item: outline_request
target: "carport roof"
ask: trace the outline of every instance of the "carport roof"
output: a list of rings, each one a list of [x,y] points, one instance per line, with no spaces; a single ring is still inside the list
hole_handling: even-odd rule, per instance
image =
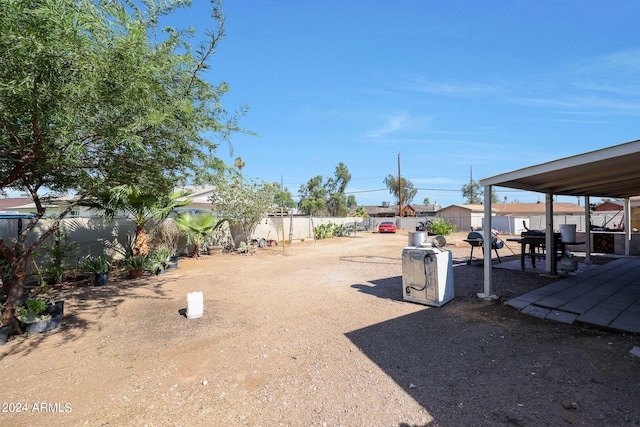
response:
[[[489,185],[505,187],[556,195],[587,196],[622,198],[640,195],[640,140],[630,142],[533,166],[479,180],[481,186]]]

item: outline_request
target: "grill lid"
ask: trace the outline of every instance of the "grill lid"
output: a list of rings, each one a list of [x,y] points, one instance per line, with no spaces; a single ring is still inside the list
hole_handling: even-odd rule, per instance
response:
[[[467,240],[483,240],[483,236],[482,232],[479,232],[473,231],[469,233],[467,237]]]
[[[483,231],[472,231],[472,232],[468,234],[467,239],[468,240],[483,240],[484,238]],[[492,232],[491,231],[492,243],[493,244],[495,244],[497,240],[497,236]]]

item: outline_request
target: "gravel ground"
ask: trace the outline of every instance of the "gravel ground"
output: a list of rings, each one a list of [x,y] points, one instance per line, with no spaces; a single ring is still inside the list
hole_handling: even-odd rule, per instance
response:
[[[527,272],[494,270],[494,289],[501,300],[486,303],[475,296],[482,291],[483,267],[465,264],[470,251],[461,234],[448,238],[454,257],[455,299],[438,309],[401,300],[401,252],[407,241],[407,234],[387,235],[363,233],[356,237],[297,243],[287,248],[271,247],[249,256],[219,254],[198,260],[182,259],[179,269],[160,276],[129,280],[115,274],[105,288],[64,286],[53,291],[66,302],[63,326],[52,332],[10,342],[0,348],[1,426],[107,426],[209,426],[213,425],[286,426],[480,426],[640,425],[640,359],[629,354],[632,347],[640,345],[638,336],[554,323],[522,315],[503,301],[554,281]],[[186,293],[197,290],[204,291],[205,313],[201,319],[187,320],[180,312],[186,305]]]

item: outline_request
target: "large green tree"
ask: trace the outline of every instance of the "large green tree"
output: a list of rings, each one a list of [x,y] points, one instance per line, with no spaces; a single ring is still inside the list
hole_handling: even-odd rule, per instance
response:
[[[227,84],[213,84],[204,79],[208,64],[223,33],[223,20],[218,2],[212,2],[212,29],[202,36],[202,42],[192,41],[198,34],[189,29],[162,28],[163,17],[190,2],[179,0],[129,2],[125,0],[6,0],[0,9],[0,151],[0,191],[15,190],[28,193],[36,206],[37,213],[16,239],[0,239],[0,254],[10,266],[11,274],[3,284],[3,290],[8,296],[2,324],[12,323],[15,303],[22,297],[27,264],[34,251],[59,228],[61,219],[78,204],[101,189],[122,185],[135,185],[144,193],[169,192],[177,182],[204,181],[224,166],[215,155],[216,148],[238,129],[237,118],[243,111],[230,115],[222,107],[221,98],[227,90]],[[74,194],[74,201],[28,244],[27,239],[44,216],[46,202],[65,194]]]
[[[481,187],[475,180],[471,179],[469,183],[462,186],[461,191],[463,196],[468,204],[480,204],[483,202],[484,192]],[[491,196],[493,204],[498,202],[498,198],[497,194],[492,187],[492,192]]]
[[[468,184],[464,184],[461,189],[462,195],[465,200],[467,204],[477,204],[481,203],[482,191],[478,183],[472,179]]]
[[[400,185],[398,185],[398,178],[390,174],[384,179],[384,183],[387,187],[389,191],[395,198],[395,204],[401,203],[403,206],[409,204],[417,194],[418,190],[414,188],[413,183],[403,177],[400,177]]]
[[[342,161],[335,167],[334,177],[329,177],[325,182],[322,176],[318,175],[310,179],[305,185],[301,185],[299,192],[300,199],[299,206],[307,215],[322,215],[327,214],[331,216],[346,216],[348,211],[347,197],[344,192],[351,179],[351,175]]]
[[[309,180],[306,184],[301,185],[299,192],[300,199],[299,204],[300,209],[307,215],[321,215],[326,214],[326,206],[327,198],[322,175],[317,175]]]
[[[291,193],[287,187],[281,188],[280,184],[274,181],[273,185],[275,189],[274,202],[275,207],[290,208],[296,207],[297,205],[293,198]]]

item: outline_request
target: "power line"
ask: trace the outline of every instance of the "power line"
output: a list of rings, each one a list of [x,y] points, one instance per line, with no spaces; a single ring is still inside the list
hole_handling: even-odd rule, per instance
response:
[[[362,193],[375,192],[384,191],[388,191],[387,187],[383,189],[364,190],[354,191],[345,191],[344,194],[353,194]]]

